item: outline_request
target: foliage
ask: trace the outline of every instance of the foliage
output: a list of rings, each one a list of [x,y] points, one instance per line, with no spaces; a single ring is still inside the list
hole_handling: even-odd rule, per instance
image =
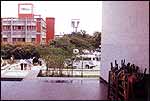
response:
[[[80,50],[85,49],[93,50],[94,49],[98,48],[101,43],[101,33],[99,32],[95,32],[93,36],[88,35],[85,30],[80,30],[82,31],[74,34],[67,34],[60,38],[53,40],[48,44],[50,45],[36,45],[29,43],[24,43],[10,44],[6,44],[2,43],[1,46],[1,56],[5,59],[11,59],[9,58],[13,55],[15,59],[25,59],[35,57],[39,57],[43,58],[46,62],[48,67],[51,68],[63,68],[63,63],[66,58],[71,58],[69,57],[73,56],[73,52],[71,51],[76,48]]]
[[[1,56],[5,59],[10,59],[10,58],[13,54],[14,58],[19,59],[23,58],[22,59],[30,58],[34,56],[39,56],[39,55],[35,50],[35,46],[31,44],[25,43],[10,44],[9,43],[5,44],[2,43],[1,46]]]
[[[94,47],[95,45],[95,48],[99,48],[99,45],[101,45],[101,32],[95,32],[94,35],[94,39],[95,43]]]

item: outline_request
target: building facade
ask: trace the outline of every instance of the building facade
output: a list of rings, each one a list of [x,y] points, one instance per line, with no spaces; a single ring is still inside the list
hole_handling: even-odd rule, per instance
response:
[[[44,19],[39,16],[38,18],[35,18],[34,15],[36,16],[37,15],[33,14],[33,4],[18,4],[18,18],[11,18],[13,17],[7,18],[1,18],[1,42],[11,43],[22,42],[26,42],[38,44],[43,44],[47,43],[51,40],[54,39],[54,30],[55,18],[53,18],[47,17],[48,21],[44,21]],[[31,10],[31,12],[27,11],[24,10]]]

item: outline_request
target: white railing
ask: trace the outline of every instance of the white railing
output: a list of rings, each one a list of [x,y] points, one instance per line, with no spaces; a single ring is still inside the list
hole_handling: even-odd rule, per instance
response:
[[[13,21],[13,25],[25,25],[25,21]]]
[[[9,35],[12,33],[9,31],[2,31],[1,34],[4,35],[2,34]]]
[[[42,70],[44,71],[41,71],[45,73],[41,75],[43,75],[53,77],[67,77],[65,76],[70,77],[99,77],[100,75],[100,70],[98,69],[58,69],[50,68],[46,71]]]
[[[34,21],[30,21],[32,22],[27,22],[27,26],[28,25],[36,26],[36,22]]]
[[[11,24],[11,21],[2,21],[2,24]]]

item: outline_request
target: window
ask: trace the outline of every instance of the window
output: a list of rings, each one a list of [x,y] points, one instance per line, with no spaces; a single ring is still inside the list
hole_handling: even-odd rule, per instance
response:
[[[36,30],[36,28],[37,27],[33,26],[33,30]]]
[[[3,30],[6,31],[11,30],[11,27],[9,26],[3,26]]]
[[[88,58],[83,58],[83,60],[91,61],[90,60],[92,59],[90,58],[86,57]]]
[[[15,42],[17,41],[17,38],[13,38],[12,41]]]
[[[21,26],[21,29],[24,30],[25,30],[25,26]]]
[[[6,42],[7,42],[7,38],[3,38],[3,41]]]
[[[22,41],[25,42],[25,38],[22,38]]]
[[[35,38],[33,38],[32,37],[31,42],[35,42]]]
[[[100,58],[97,57],[96,60],[99,61],[100,61]]]
[[[18,26],[19,31],[21,28],[21,26]]]

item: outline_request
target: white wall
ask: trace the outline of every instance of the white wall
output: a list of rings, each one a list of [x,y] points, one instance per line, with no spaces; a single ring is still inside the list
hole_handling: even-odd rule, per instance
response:
[[[110,69],[110,62],[114,62],[116,58],[116,60],[119,62],[119,66],[120,64],[121,59],[126,59],[127,63],[128,61],[135,64],[136,65],[140,66],[140,69],[144,70],[145,68],[149,68],[149,2],[147,1],[103,1],[102,6],[102,63],[101,74],[102,78],[108,81],[108,72]],[[147,72],[148,74],[148,69]]]

